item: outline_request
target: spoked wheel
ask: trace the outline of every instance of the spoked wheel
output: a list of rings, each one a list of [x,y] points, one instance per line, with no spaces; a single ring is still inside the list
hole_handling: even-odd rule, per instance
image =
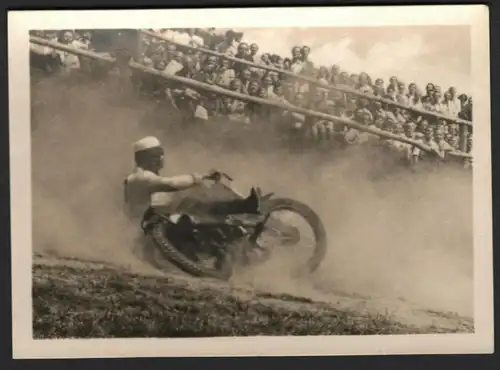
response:
[[[277,198],[266,202],[265,209],[267,217],[261,230],[257,230],[251,243],[252,248],[249,252],[251,260],[255,263],[264,263],[272,257],[279,257],[282,262],[290,261],[295,266],[299,260],[298,269],[310,273],[317,269],[326,255],[327,241],[326,231],[320,217],[308,206],[295,200],[286,198]]]
[[[166,231],[169,226],[164,222],[160,222],[152,226],[151,235],[155,245],[163,257],[188,274],[199,277],[209,277],[221,280],[227,280],[233,275],[233,259],[230,253],[221,253],[217,256],[204,254],[196,251],[196,246],[184,245],[181,247],[176,247],[177,243],[168,239]]]

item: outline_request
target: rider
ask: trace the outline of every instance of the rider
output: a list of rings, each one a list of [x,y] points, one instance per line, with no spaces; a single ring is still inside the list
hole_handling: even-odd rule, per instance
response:
[[[159,174],[164,165],[164,151],[160,142],[156,137],[147,136],[133,144],[135,161],[136,166],[133,172],[127,176],[124,183],[125,201],[129,216],[135,219],[140,218],[149,207],[155,208],[161,206],[163,207],[171,205],[172,200],[169,193],[188,189],[201,184],[205,180],[214,180],[220,177],[220,172],[214,171],[204,174],[195,173],[168,177],[164,177]],[[226,201],[221,204],[228,213],[249,212],[259,212],[259,195],[253,187],[248,198]]]

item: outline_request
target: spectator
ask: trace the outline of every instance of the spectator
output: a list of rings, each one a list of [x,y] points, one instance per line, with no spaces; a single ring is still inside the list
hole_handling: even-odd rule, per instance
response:
[[[428,147],[436,154],[440,156],[441,156],[440,148],[434,139],[434,130],[430,126],[426,128],[422,139],[422,143]],[[420,151],[419,156],[419,160],[429,157],[429,153],[425,151]]]
[[[284,61],[282,57],[278,55],[275,60],[274,65],[275,68],[280,69],[284,69]]]
[[[160,34],[164,37],[169,40],[174,41],[175,37],[178,32],[174,29],[161,29],[160,32]]]
[[[247,43],[241,42],[238,46],[236,55],[233,57],[240,59],[252,62],[253,60],[249,53],[249,47]],[[236,75],[240,75],[242,70],[248,68],[248,66],[244,64],[240,63],[235,63],[233,64],[233,68],[235,71]]]
[[[330,67],[329,79],[329,83],[334,85],[340,82],[340,67],[337,65],[332,65],[331,69]]]
[[[161,59],[157,59],[154,64],[154,69],[155,69],[162,72],[166,70],[165,69],[167,65],[165,61]]]
[[[422,134],[416,130],[417,126],[413,121],[407,121],[404,125],[404,132],[406,137],[413,140],[419,140],[423,138],[423,134]]]
[[[403,113],[402,109],[398,107],[393,107],[393,109],[394,117],[396,118],[396,122],[403,125],[404,124],[405,124],[407,120]]]
[[[454,151],[453,147],[448,143],[446,142],[444,133],[442,129],[437,129],[435,132],[435,141],[439,149],[440,155],[444,156],[450,152]]]
[[[184,54],[180,51],[176,51],[174,54],[173,59],[167,64],[165,69],[164,70],[165,73],[175,75],[185,68],[184,67],[183,61],[184,63]]]
[[[418,109],[422,109],[423,108],[421,102],[421,97],[417,87],[415,83],[410,83],[408,87],[407,102],[408,106],[413,107]]]
[[[450,91],[446,91],[444,95],[444,99],[442,104],[443,106],[443,113],[451,117],[457,117],[460,112],[459,105],[452,101],[452,95]]]
[[[371,87],[369,75],[364,72],[362,72],[359,77],[359,88],[360,92],[362,92],[366,94],[373,94],[373,88]]]
[[[457,93],[456,88],[452,86],[452,87],[449,88],[448,91],[450,95],[449,104],[451,107],[451,111],[456,113],[455,117],[459,115],[458,114],[461,110],[461,105],[459,100],[457,97]]]
[[[375,81],[375,88],[379,89],[383,89],[381,90],[385,91],[384,82],[384,80],[380,78],[377,78]]]
[[[258,55],[259,48],[257,44],[253,43],[250,46],[250,51],[249,56],[252,58],[248,60],[250,60],[254,62],[255,63],[259,63],[260,59],[260,55]]]
[[[59,60],[63,69],[67,72],[74,70],[80,69],[80,62],[78,56],[67,52],[58,50],[59,51],[52,52],[59,57]],[[79,42],[75,41],[75,36],[73,31],[69,30],[64,30],[59,32],[57,39],[59,43],[72,46],[76,48],[80,48]]]
[[[184,68],[176,74],[182,77],[193,79],[195,79],[199,69],[197,67],[197,62],[195,57],[193,56],[186,56],[184,60]]]
[[[265,92],[265,93],[266,98],[269,94],[273,92],[274,88],[273,82],[270,72],[266,73],[262,79],[262,83],[261,90]]]
[[[300,51],[300,57],[304,65],[304,68],[311,69],[309,68],[314,68],[314,66],[313,62],[309,60],[310,52],[310,48],[307,46],[303,46]]]
[[[188,30],[190,29],[180,28],[174,34],[173,38],[173,42],[183,45],[190,46],[192,39],[192,38]]]
[[[261,63],[261,56],[262,55],[258,54],[259,48],[257,44],[253,43],[250,45],[250,49],[249,56],[248,60],[254,63],[259,64]],[[249,68],[252,74],[258,76],[260,75],[261,71],[259,68],[251,67]]]
[[[218,75],[217,77],[216,65],[207,62],[197,74],[196,76],[196,80],[197,80],[204,83],[211,84],[216,84]]]
[[[233,56],[237,54],[239,42],[238,41],[238,35],[232,30],[227,30],[225,39],[223,42],[216,46],[216,51]]]
[[[473,101],[471,96],[467,99],[466,95],[465,97],[461,112],[459,114],[459,118],[466,120],[472,121],[473,105]]]
[[[392,85],[389,85],[387,88],[387,93],[385,96],[385,98],[389,100],[396,101],[397,97],[396,90]]]
[[[217,72],[218,76],[216,82],[219,85],[223,87],[228,87],[231,81],[235,79],[236,75],[235,71],[231,68],[229,59],[223,58],[222,57],[221,65],[218,70]]]
[[[189,42],[188,40],[188,45],[194,47],[202,48],[205,46],[203,38],[196,34],[196,29],[192,28],[187,28],[186,31],[187,34],[190,38]]]
[[[358,89],[359,87],[359,75],[354,73],[352,75],[351,73],[349,80],[350,78],[350,86],[355,89]]]
[[[243,42],[238,45],[237,49],[237,53],[235,55],[236,58],[248,61],[253,62],[253,57],[250,53],[249,45],[247,43]],[[241,64],[239,65],[243,66],[245,65]]]
[[[212,55],[207,55],[204,61],[204,64],[210,64],[214,65],[217,69],[218,62],[218,58],[216,56]]]
[[[225,115],[230,119],[234,121],[238,121],[247,123],[248,121],[247,117],[244,116],[245,110],[245,103],[239,100],[227,97],[222,98],[222,106],[221,113]]]
[[[78,48],[85,49],[89,50],[92,40],[92,36],[91,32],[87,31],[85,31],[80,34],[75,34],[76,38],[75,36],[74,45]]]
[[[377,113],[377,114],[374,115],[374,127],[380,130],[383,130],[384,128],[386,115]]]
[[[292,48],[292,58],[291,71],[296,74],[300,74],[303,72],[304,68],[304,62],[302,56],[302,51],[300,47],[296,46]]]
[[[442,103],[441,96],[441,92],[437,90],[435,90],[431,99],[429,106],[429,110],[433,112],[439,113],[443,113],[445,111],[445,107]]]
[[[248,89],[252,75],[250,69],[246,68],[242,70],[239,76],[240,81],[241,79],[242,85],[242,92],[244,93],[248,93]]]
[[[339,83],[343,85],[349,86],[349,76],[347,72],[344,71],[340,73]]]
[[[173,59],[177,48],[176,49],[176,45],[171,43],[167,43],[165,50],[165,61],[168,63]]]
[[[372,114],[375,116],[380,116],[385,118],[387,114],[386,113],[382,106],[382,103],[378,101],[374,101],[372,105]]]
[[[251,80],[248,86],[248,94],[251,96],[259,96],[260,94],[260,90],[261,88],[259,82],[255,80]]]
[[[229,85],[229,90],[232,91],[240,93],[242,92],[242,81],[236,78],[232,80]]]
[[[406,86],[403,82],[399,81],[397,85],[396,101],[401,104],[408,106],[409,104],[409,99],[407,95]]]
[[[387,91],[390,87],[395,93],[397,90],[398,84],[398,80],[396,76],[391,76],[389,80],[389,85],[387,87]]]
[[[269,53],[266,53],[262,54],[261,58],[260,63],[264,65],[270,65],[271,63],[270,59],[270,55]]]
[[[431,101],[433,97],[433,92],[434,94],[435,89],[434,85],[432,83],[428,83],[426,86],[426,93],[424,97],[422,98],[426,98],[429,101]]]
[[[290,104],[287,100],[285,96],[284,90],[283,86],[278,84],[274,87],[273,92],[270,97],[274,100],[281,102],[281,103]]]
[[[317,78],[320,83],[324,85],[328,85],[329,83],[329,73],[327,68],[323,66],[322,65],[319,69],[318,73]]]

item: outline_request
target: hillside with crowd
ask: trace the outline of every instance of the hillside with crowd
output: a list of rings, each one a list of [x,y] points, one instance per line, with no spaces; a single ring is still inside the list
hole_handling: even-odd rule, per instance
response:
[[[231,30],[221,33],[214,29],[191,29],[163,29],[142,31],[118,30],[112,35],[94,30],[35,31],[31,35],[114,57],[118,61],[132,59],[143,66],[172,75],[179,76],[241,94],[242,98],[238,99],[188,87],[142,71],[134,70],[129,75],[131,84],[137,93],[151,96],[161,100],[183,113],[186,120],[201,121],[221,116],[244,125],[260,121],[276,122],[312,141],[327,141],[333,146],[343,146],[383,139],[342,124],[244,100],[245,96],[258,97],[355,121],[361,124],[422,142],[442,157],[455,152],[470,153],[472,148],[472,125],[464,125],[462,121],[472,121],[472,97],[459,93],[454,86],[443,87],[430,82],[423,88],[412,82],[408,83],[393,75],[388,82],[364,72],[349,73],[340,66],[317,66],[310,60],[311,50],[306,44],[292,47],[288,57],[260,51],[259,44],[242,42],[244,34]],[[102,74],[103,68],[98,64],[72,54],[31,43],[31,64],[51,73],[56,70],[98,72]],[[382,140],[385,144],[412,162],[425,157],[425,153],[414,146],[395,140]],[[114,68],[120,73],[120,62]],[[104,72],[108,73],[113,69],[109,67]]]

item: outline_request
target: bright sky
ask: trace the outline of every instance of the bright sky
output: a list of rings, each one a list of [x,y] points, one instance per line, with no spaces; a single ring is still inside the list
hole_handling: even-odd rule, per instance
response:
[[[315,64],[329,66],[337,63],[342,70],[352,73],[368,72],[372,77],[381,77],[387,81],[391,75],[395,75],[406,83],[415,82],[422,90],[429,81],[444,87],[455,86],[459,92],[469,93],[471,89],[470,35],[469,26],[420,26],[394,27],[310,28],[248,28],[236,30],[245,33],[244,41],[257,43],[260,47],[260,52],[273,52],[283,56],[289,56],[293,45],[307,45],[311,47],[311,59]]]

